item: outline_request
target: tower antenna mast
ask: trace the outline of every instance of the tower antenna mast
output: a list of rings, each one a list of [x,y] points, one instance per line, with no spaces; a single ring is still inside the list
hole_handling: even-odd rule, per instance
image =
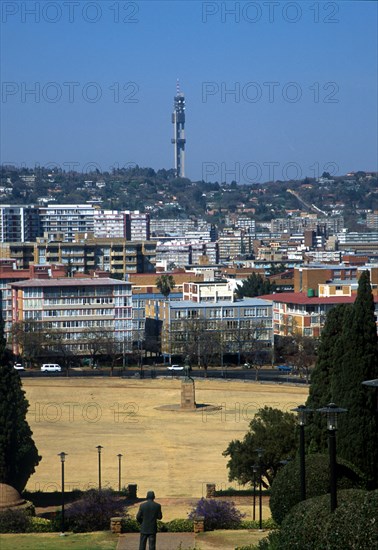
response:
[[[174,98],[174,109],[172,115],[173,133],[173,137],[171,141],[174,147],[174,163],[176,175],[178,177],[185,177],[185,144],[186,142],[184,129],[185,127],[185,98],[184,93],[180,92],[179,78],[177,79],[176,86],[176,95]]]

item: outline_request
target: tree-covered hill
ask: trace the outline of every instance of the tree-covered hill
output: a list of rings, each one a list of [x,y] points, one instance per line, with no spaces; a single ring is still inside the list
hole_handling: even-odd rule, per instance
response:
[[[3,204],[37,204],[41,199],[59,204],[94,202],[104,208],[149,211],[153,217],[183,217],[194,216],[207,218],[209,222],[223,224],[227,214],[243,213],[259,221],[268,221],[276,217],[285,217],[289,212],[321,212],[343,215],[350,230],[362,227],[366,218],[366,211],[378,210],[378,184],[377,175],[358,172],[344,176],[333,177],[325,173],[319,178],[307,178],[297,181],[278,181],[261,184],[243,185],[235,182],[227,183],[198,181],[175,177],[174,170],[143,168],[135,166],[110,172],[90,171],[85,173],[40,167],[36,168],[19,168],[3,166],[1,170],[0,187],[0,199]]]

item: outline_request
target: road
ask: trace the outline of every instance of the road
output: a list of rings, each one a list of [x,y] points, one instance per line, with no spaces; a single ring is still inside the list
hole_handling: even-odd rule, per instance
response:
[[[256,381],[256,371],[253,369],[249,369],[238,367],[229,367],[225,368],[213,367],[206,371],[203,369],[193,368],[190,374],[194,380],[203,378],[214,379],[243,380]],[[114,369],[113,376],[128,379],[143,378],[147,379],[160,378],[184,378],[183,371],[174,371],[168,370],[164,365],[157,365],[156,367],[144,366],[142,371],[136,368]],[[290,373],[280,372],[275,368],[267,367],[258,371],[258,381],[277,383],[284,383],[305,384],[306,380]],[[109,369],[98,369],[94,370],[88,369],[69,369],[68,377],[109,377],[110,372]],[[67,377],[67,372],[55,373],[48,373],[37,370],[27,370],[19,373],[21,378],[28,377],[40,377],[44,378]]]

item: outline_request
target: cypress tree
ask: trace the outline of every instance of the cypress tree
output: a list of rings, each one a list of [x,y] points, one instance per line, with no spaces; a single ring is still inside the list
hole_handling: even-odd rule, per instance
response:
[[[340,304],[329,311],[326,322],[321,334],[316,365],[311,377],[311,383],[309,391],[309,396],[306,403],[307,407],[312,408],[314,412],[309,419],[306,429],[306,441],[310,452],[318,453],[327,451],[327,434],[324,428],[324,420],[318,413],[314,413],[317,409],[325,406],[333,400],[331,389],[331,379],[335,363],[340,352],[340,340],[343,329],[344,317],[351,305]]]
[[[0,364],[1,364],[5,361],[6,349],[6,341],[4,331],[4,322],[1,307],[0,310]],[[2,302],[2,294],[0,290],[0,305]]]
[[[376,393],[373,388],[366,387],[361,382],[378,378],[378,343],[376,322],[374,312],[374,302],[371,290],[369,272],[365,270],[360,277],[357,297],[353,307],[348,310],[344,318],[342,334],[339,339],[339,352],[336,357],[331,379],[331,389],[333,401],[339,406],[347,408],[348,412],[339,416],[337,442],[339,455],[358,466],[366,475],[372,487],[378,487],[378,416],[376,400]]]
[[[8,365],[1,365],[0,370],[0,482],[9,484],[21,492],[41,459],[32,437],[32,432],[26,420],[26,416],[29,404],[21,387],[21,380],[18,372]]]

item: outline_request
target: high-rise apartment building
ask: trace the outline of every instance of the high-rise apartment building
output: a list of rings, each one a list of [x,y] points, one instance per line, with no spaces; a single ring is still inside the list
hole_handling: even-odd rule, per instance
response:
[[[0,242],[21,242],[32,241],[36,239],[36,237],[41,235],[41,227],[38,207],[32,206],[2,205],[0,208]]]
[[[88,205],[48,205],[50,206],[40,207],[40,211],[42,234],[47,233],[47,235],[62,233],[65,241],[73,241],[76,233],[93,233],[94,229],[94,223],[95,207]]]

